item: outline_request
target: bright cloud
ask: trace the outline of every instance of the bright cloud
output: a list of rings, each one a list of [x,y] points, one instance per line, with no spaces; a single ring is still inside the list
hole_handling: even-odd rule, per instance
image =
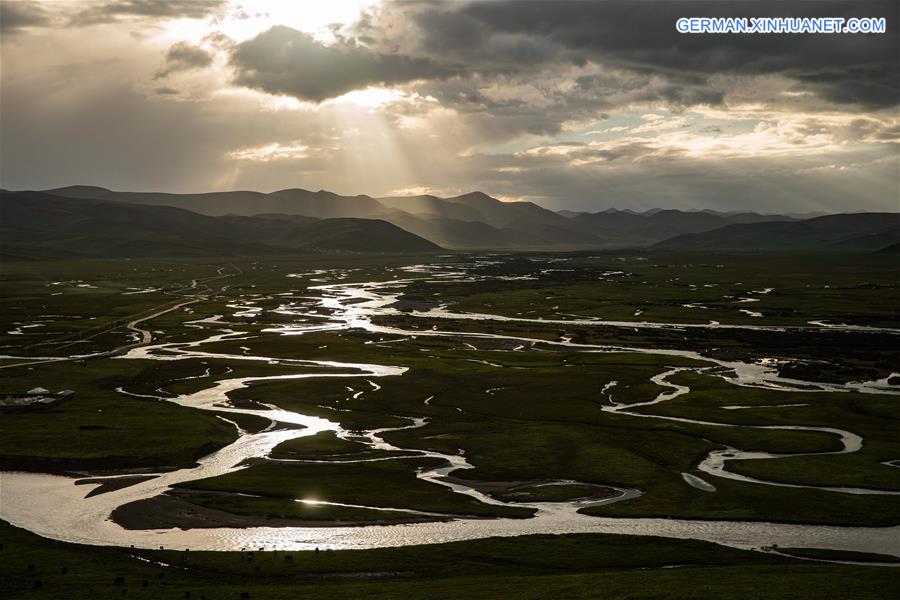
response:
[[[653,10],[625,10],[629,4],[480,1],[460,3],[298,2],[234,0],[104,3],[75,1],[3,3],[3,70],[0,74],[4,151],[0,157],[3,188],[40,189],[80,182],[126,189],[181,191],[230,188],[269,190],[294,186],[374,195],[481,189],[497,197],[533,199],[555,208],[602,209],[612,206],[749,208],[769,202],[780,210],[896,209],[900,139],[895,74],[900,66],[889,36],[808,38],[799,46],[786,39],[747,40],[675,36],[669,18],[681,10],[677,2],[653,3]],[[751,5],[735,0],[723,9],[739,13]],[[809,6],[795,1],[791,10],[802,13]]]

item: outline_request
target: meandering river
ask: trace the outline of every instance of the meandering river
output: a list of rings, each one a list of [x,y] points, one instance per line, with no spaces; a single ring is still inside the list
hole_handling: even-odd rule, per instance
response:
[[[200,410],[252,414],[304,428],[270,428],[257,433],[243,433],[237,441],[201,459],[196,467],[161,473],[152,479],[85,499],[92,485],[74,485],[75,478],[15,471],[0,473],[0,518],[49,538],[85,544],[204,550],[235,550],[253,548],[305,550],[390,547],[531,534],[608,533],[702,540],[736,548],[805,547],[876,553],[900,557],[900,528],[836,527],[756,522],[591,517],[576,512],[587,505],[630,500],[642,492],[623,488],[614,498],[590,502],[515,503],[537,509],[535,517],[527,519],[466,519],[408,524],[341,527],[277,527],[126,530],[108,518],[115,507],[160,495],[175,484],[220,475],[240,468],[249,459],[265,457],[281,442],[326,431],[363,441],[373,448],[441,459],[445,465],[418,476],[493,505],[506,504],[446,476],[472,467],[464,456],[401,448],[386,443],[382,436],[388,429],[351,434],[334,421],[268,406],[262,411],[228,406],[228,393],[256,382],[315,377],[339,377],[356,379],[377,390],[379,378],[403,375],[404,366],[281,359],[243,354],[233,355],[204,351],[204,346],[226,339],[242,338],[246,333],[228,330],[219,315],[193,321],[193,326],[210,330],[206,339],[188,343],[145,344],[130,349],[120,359],[180,360],[187,358],[215,358],[310,366],[311,373],[219,379],[198,392],[162,399]],[[312,331],[360,329],[401,339],[429,336],[465,339],[492,338],[527,344],[563,346],[587,352],[627,351],[694,358],[719,368],[714,373],[736,385],[792,391],[858,391],[867,393],[900,394],[887,380],[842,385],[809,382],[780,377],[772,364],[714,360],[689,351],[612,347],[491,334],[437,330],[407,330],[373,324],[374,316],[399,314],[392,306],[410,279],[358,283],[328,282],[308,288],[317,295],[315,310],[287,303],[275,312],[296,317],[304,322],[268,331],[297,336]],[[730,448],[710,453],[697,467],[709,481],[686,473],[685,480],[691,485],[715,494],[715,478],[727,478],[760,485],[808,487],[760,480],[727,471],[728,460],[769,459],[800,455],[747,452]],[[609,400],[603,410],[650,419],[663,419],[727,427],[737,425],[634,412],[636,408],[668,401],[690,390],[667,380],[684,367],[657,374],[652,381],[666,388],[654,400],[626,405]],[[515,319],[487,314],[452,313],[443,308],[411,313],[417,318],[514,320],[522,322],[639,327],[717,327],[713,325],[655,324],[580,319],[571,321]],[[856,452],[864,441],[852,432],[832,428],[797,426],[771,426],[762,428],[816,431],[838,436],[843,448],[830,454]],[[471,276],[464,270],[450,270],[425,265],[406,269],[406,275],[463,280]],[[866,488],[824,487],[834,493],[865,494],[899,494]],[[260,314],[240,304],[245,319]],[[409,419],[408,427],[421,427],[426,419]],[[607,396],[616,384],[612,381],[598,393]],[[896,335],[896,329],[878,332]],[[784,329],[752,326],[756,329]]]

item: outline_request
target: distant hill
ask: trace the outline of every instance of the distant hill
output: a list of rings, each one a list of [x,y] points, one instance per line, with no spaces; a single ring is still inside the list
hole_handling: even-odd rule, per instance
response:
[[[890,252],[892,247],[900,242],[900,213],[860,213],[823,216],[801,221],[736,224],[701,233],[680,235],[656,244],[651,248],[662,250],[684,250],[758,252],[800,251],[821,252]]]
[[[320,218],[348,217],[384,220],[443,247],[459,249],[549,249],[560,250],[629,247],[643,247],[679,234],[705,231],[733,223],[789,219],[779,215],[768,216],[751,213],[724,214],[710,211],[690,212],[658,209],[641,213],[625,210],[612,210],[596,213],[559,213],[545,209],[531,202],[504,202],[478,191],[448,198],[426,195],[398,197],[343,196],[322,190],[316,192],[300,189],[288,189],[267,194],[249,191],[184,194],[116,192],[103,188],[87,186],[72,186],[46,191],[50,194],[83,199],[95,199],[141,204],[175,206],[206,215],[235,215],[252,216],[262,214],[302,215]]]
[[[404,197],[373,198],[365,195],[343,196],[323,190],[316,192],[300,189],[286,189],[267,194],[250,191],[219,192],[195,194],[177,194],[146,192],[117,192],[94,186],[70,186],[44,191],[49,194],[73,198],[106,200],[136,204],[174,206],[202,214],[214,216],[233,215],[252,216],[262,214],[302,215],[323,218],[349,217],[382,219],[442,246],[464,249],[497,248],[594,248],[608,246],[608,240],[572,226],[568,219],[529,202],[502,202],[478,191],[451,198],[443,198],[427,195]]]
[[[481,214],[477,209],[430,195],[420,195],[418,196],[396,197],[384,197],[376,199],[381,205],[392,211],[400,211],[411,214],[433,218],[443,218],[471,222],[484,220]]]
[[[628,210],[610,210],[594,213],[583,213],[572,216],[568,219],[581,229],[597,236],[614,237],[624,243],[636,245],[647,245],[683,234],[710,231],[732,224],[779,221],[788,221],[793,219],[782,215],[763,215],[755,213],[720,213],[712,211],[685,211],[670,209],[655,209],[640,213]]]
[[[44,192],[59,197],[162,207],[176,207],[206,216],[243,218],[264,216],[268,219],[283,220],[287,217],[296,225],[302,221],[292,218],[380,220],[441,247],[462,250],[502,249],[507,250],[581,250],[659,247],[702,249],[715,246],[740,250],[762,244],[761,240],[742,239],[745,229],[726,229],[738,225],[770,225],[762,228],[773,236],[766,244],[773,248],[854,251],[889,246],[893,238],[890,228],[859,232],[858,236],[818,243],[792,239],[792,233],[779,238],[782,224],[791,232],[790,224],[816,221],[785,215],[767,215],[751,212],[689,211],[657,208],[641,212],[613,209],[592,213],[572,211],[551,211],[531,202],[504,202],[478,191],[446,198],[431,195],[376,197],[366,195],[344,196],[324,190],[312,191],[295,188],[268,193],[241,191],[182,194],[146,192],[118,192],[93,186],[69,186]],[[345,235],[340,242],[315,238],[323,250],[333,241],[347,251],[354,245],[366,245],[358,233]],[[388,230],[377,231],[372,223],[364,225],[378,243],[389,247]],[[336,235],[350,226],[333,224],[331,234]],[[726,239],[722,242],[714,242],[718,230]],[[254,243],[271,243],[263,238],[255,239]],[[405,247],[406,241],[398,240],[397,247]]]
[[[441,247],[382,220],[347,218],[323,219],[307,217],[284,218],[274,214],[263,217],[229,216],[210,217],[176,207],[135,204],[119,201],[67,198],[37,192],[2,192],[0,196],[0,253],[6,258],[185,256],[228,256],[270,254],[332,252],[382,253],[438,251]]]
[[[231,215],[251,216],[264,213],[299,214],[321,218],[347,217],[368,218],[386,212],[385,208],[369,196],[342,196],[323,190],[316,192],[300,189],[286,189],[268,194],[252,191],[215,192],[194,194],[178,194],[147,192],[118,192],[95,186],[70,186],[43,191],[48,194],[65,197],[125,202],[133,204],[174,206],[202,214],[214,216]]]
[[[530,202],[502,202],[481,192],[470,193],[450,198],[425,196],[377,198],[381,204],[394,210],[383,218],[444,246],[453,248],[570,249],[608,247],[609,240],[580,230],[564,217]]]

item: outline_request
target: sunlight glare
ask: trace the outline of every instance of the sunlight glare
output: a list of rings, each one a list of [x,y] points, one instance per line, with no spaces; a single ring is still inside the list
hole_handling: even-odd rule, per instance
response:
[[[352,91],[332,100],[327,101],[325,104],[349,104],[360,108],[375,109],[400,100],[406,97],[406,94],[400,90],[387,88],[369,87],[365,89]]]
[[[276,25],[281,25],[312,34],[320,41],[325,42],[331,41],[329,26],[334,24],[347,25],[357,20],[364,10],[377,3],[377,0],[346,0],[323,2],[286,2],[282,0],[255,0],[251,2],[241,1],[233,2],[223,19],[217,24],[216,29],[238,42],[251,38]]]
[[[345,26],[357,21],[365,10],[376,4],[379,0],[344,0],[325,2],[290,2],[283,0],[233,0],[221,15],[202,19],[175,19],[166,23],[160,37],[166,40],[184,41],[198,43],[211,33],[220,32],[236,42],[245,41],[277,25],[285,26],[311,34],[317,40],[323,43],[334,42],[331,25]]]

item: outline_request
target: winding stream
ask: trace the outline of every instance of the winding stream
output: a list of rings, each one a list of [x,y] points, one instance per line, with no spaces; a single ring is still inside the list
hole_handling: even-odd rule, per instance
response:
[[[71,477],[9,471],[0,474],[0,518],[48,538],[87,544],[202,550],[352,548],[390,547],[531,534],[608,533],[704,540],[735,548],[758,549],[774,546],[833,549],[900,556],[900,527],[881,528],[796,525],[756,522],[591,517],[576,512],[585,506],[628,500],[641,494],[639,490],[623,489],[613,498],[591,501],[506,503],[444,476],[474,467],[461,455],[395,447],[381,437],[393,427],[352,434],[335,422],[266,405],[265,411],[229,406],[227,394],[256,382],[319,377],[338,377],[358,380],[376,390],[378,378],[402,376],[406,367],[329,361],[289,360],[243,354],[231,355],[203,351],[202,346],[226,339],[240,339],[246,333],[226,329],[219,316],[192,321],[194,327],[218,330],[202,340],[186,343],[145,344],[128,350],[120,359],[182,360],[188,358],[219,358],[309,367],[310,373],[220,379],[201,391],[172,398],[158,398],[196,409],[256,415],[302,428],[269,428],[257,433],[243,433],[237,441],[199,460],[198,466],[159,474],[152,479],[85,499],[92,485],[74,485]],[[410,456],[441,459],[443,466],[418,473],[421,478],[493,505],[533,507],[538,512],[531,519],[454,519],[446,521],[407,524],[340,527],[274,527],[141,530],[126,530],[108,518],[116,507],[162,494],[172,485],[233,472],[247,460],[266,456],[281,442],[326,431],[364,442],[373,449],[405,453],[399,456],[360,460],[402,460]],[[841,385],[809,382],[780,377],[770,364],[715,360],[690,351],[610,347],[494,334],[432,330],[407,330],[373,324],[373,316],[401,314],[391,307],[410,279],[358,283],[325,283],[308,289],[318,294],[315,310],[286,304],[275,312],[303,318],[306,322],[263,330],[292,336],[315,331],[360,329],[397,338],[382,343],[415,337],[487,338],[594,352],[624,351],[694,358],[717,366],[715,374],[736,385],[791,391],[858,391],[867,393],[900,394],[887,380]],[[650,401],[628,404],[613,402],[614,381],[597,392],[608,399],[602,410],[643,418],[672,420],[713,426],[816,431],[838,436],[842,450],[814,454],[842,454],[858,451],[864,440],[851,432],[833,428],[798,426],[746,426],[640,413],[633,409],[668,401],[691,390],[667,380],[683,370],[708,371],[709,367],[678,367],[652,377],[653,382],[667,389]],[[767,459],[806,455],[747,452],[730,448],[711,452],[696,468],[711,478],[727,478],[754,484],[793,487],[814,487],[758,480],[727,471],[728,460]],[[554,323],[640,327],[726,327],[730,326],[611,322],[593,319],[566,320],[518,319],[435,309],[411,314],[423,318],[512,320],[542,324]],[[407,273],[437,278],[465,280],[469,275],[463,270],[441,271],[422,266],[405,269]],[[865,494],[899,494],[895,492],[860,488],[822,487],[834,493]],[[715,494],[713,483],[686,473],[685,482]],[[423,418],[410,418],[405,428],[421,427],[428,422]],[[781,327],[741,326],[757,329],[785,330]],[[898,330],[877,331],[896,335]],[[240,310],[253,308],[242,303]],[[366,387],[353,393],[365,394]]]

